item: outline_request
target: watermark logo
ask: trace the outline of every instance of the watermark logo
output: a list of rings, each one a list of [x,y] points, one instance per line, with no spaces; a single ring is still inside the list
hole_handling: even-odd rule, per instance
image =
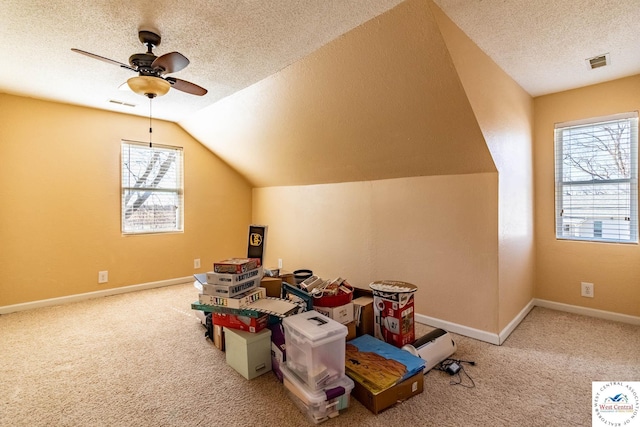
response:
[[[629,382],[601,381],[594,381],[592,384],[592,426],[640,426],[640,382],[636,381]]]

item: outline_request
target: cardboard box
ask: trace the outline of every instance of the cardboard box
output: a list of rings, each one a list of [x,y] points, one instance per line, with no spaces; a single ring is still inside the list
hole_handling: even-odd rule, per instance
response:
[[[362,296],[357,298],[352,301],[354,305],[354,319],[356,323],[356,336],[360,336],[365,334],[374,335],[374,319],[373,296]]]
[[[215,325],[227,328],[236,329],[248,332],[255,333],[260,331],[265,328],[266,328],[269,316],[266,314],[259,317],[237,316],[239,315],[220,313],[212,313],[212,320]]]
[[[265,329],[256,333],[251,333],[243,331],[225,328],[226,363],[247,379],[252,379],[267,372],[271,371],[272,367],[271,360],[271,330]]]
[[[286,282],[292,285],[296,286],[296,281],[293,273],[287,272],[282,272],[281,270],[279,277],[283,280],[281,281]]]
[[[357,286],[353,286],[353,299],[355,299],[364,296],[373,298],[373,291],[369,288],[362,288]]]
[[[203,305],[214,306],[218,306],[236,309],[244,308],[262,298],[266,298],[266,289],[262,288],[259,288],[243,293],[235,297],[226,297],[202,294],[199,294],[199,303]]]
[[[256,258],[230,258],[228,259],[222,260],[214,263],[213,270],[216,273],[223,273],[240,274],[255,269],[261,265],[260,259]]]
[[[211,271],[206,273],[206,283],[212,285],[238,285],[246,282],[250,280],[259,279],[263,277],[263,266],[259,267],[240,274],[230,273],[218,273]]]
[[[346,341],[349,341],[357,337],[356,326],[356,322],[355,320],[346,324],[348,330],[347,334]]]
[[[214,324],[213,327],[213,340],[215,347],[224,352],[225,350],[225,346],[224,331],[222,326],[219,326]]]
[[[322,307],[314,305],[314,310],[338,322],[343,324],[347,324],[354,320],[354,306],[352,302],[336,307]]]
[[[375,414],[379,413],[399,402],[401,402],[411,397],[422,393],[424,389],[424,376],[422,370],[411,377],[402,382],[391,387],[376,394],[372,393],[371,391],[354,379],[354,388],[351,395],[356,398],[362,404]]]
[[[234,298],[242,294],[253,290],[259,287],[260,280],[256,278],[255,279],[251,279],[242,283],[231,285],[216,285],[207,283],[202,285],[204,294],[209,295]]]
[[[266,289],[266,296],[280,298],[281,296],[281,292],[283,279],[279,277],[266,277],[265,275],[262,279],[259,286]]]

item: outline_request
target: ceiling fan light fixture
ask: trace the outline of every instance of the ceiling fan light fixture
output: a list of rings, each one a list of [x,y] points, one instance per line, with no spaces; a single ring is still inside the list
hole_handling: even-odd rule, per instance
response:
[[[136,76],[138,77],[133,77],[127,80],[127,84],[132,91],[138,94],[152,98],[165,95],[171,87],[171,84],[162,78],[150,76]]]

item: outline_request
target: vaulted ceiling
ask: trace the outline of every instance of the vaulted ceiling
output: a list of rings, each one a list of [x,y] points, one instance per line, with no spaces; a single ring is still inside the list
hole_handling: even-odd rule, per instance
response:
[[[191,64],[174,76],[204,86],[210,92],[201,98],[174,90],[153,105],[154,117],[178,121],[290,65],[350,30],[398,5],[403,0],[254,0],[250,1],[192,0],[115,0],[107,1],[59,0],[3,0],[0,4],[0,39],[3,49],[0,71],[0,92],[52,100],[145,116],[149,112],[148,100],[117,88],[134,74],[130,71],[74,53],[70,49],[77,48],[126,64],[130,55],[145,51],[137,36],[138,29],[155,29],[163,38],[154,52],[159,55],[177,50],[191,60]],[[448,16],[529,93],[535,96],[640,73],[640,4],[635,0],[535,0],[434,0]],[[606,53],[610,55],[611,65],[597,70],[588,70],[585,59]],[[135,108],[114,104],[110,100],[133,104]]]
[[[173,90],[153,104],[153,117],[174,121],[182,120],[197,111],[286,67],[344,33],[395,6],[402,0],[333,0],[311,1],[272,0],[258,1],[182,0],[121,0],[99,1],[69,0],[3,0],[0,4],[0,39],[3,49],[0,71],[0,91],[145,116],[149,111],[149,100],[126,90],[117,89],[135,72],[72,52],[73,47],[127,64],[130,55],[147,51],[138,38],[139,29],[153,30],[162,37],[161,44],[153,50],[157,56],[177,50],[192,62],[185,69],[172,75],[209,89],[207,95],[199,97]],[[110,99],[136,105],[132,107],[111,103]]]
[[[173,121],[178,123],[257,186],[306,184],[449,173],[484,172],[494,167],[429,8],[439,6],[470,38],[530,95],[537,96],[640,73],[640,6],[636,0],[536,0],[303,0],[212,1],[208,0],[113,0],[105,3],[74,0],[3,0],[0,4],[0,40],[3,46],[3,60],[0,69],[0,92],[109,110]],[[70,51],[74,47],[124,64],[131,54],[147,50],[137,38],[139,29],[152,30],[163,37],[154,51],[157,56],[177,50],[192,62],[173,76],[205,87],[209,93],[200,97],[174,90],[153,101],[152,110],[148,98],[118,88],[135,72]],[[590,70],[586,59],[606,54],[610,65]],[[448,110],[464,117],[464,125],[443,120]],[[285,168],[278,179],[266,178],[274,167]],[[295,162],[309,167],[285,170]],[[391,122],[392,126],[380,126],[380,116]],[[282,125],[284,120],[295,121],[295,126]],[[461,141],[481,141],[463,147]]]

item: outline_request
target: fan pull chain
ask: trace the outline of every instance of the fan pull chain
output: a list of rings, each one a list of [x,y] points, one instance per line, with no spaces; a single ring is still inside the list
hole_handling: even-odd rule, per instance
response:
[[[149,147],[152,148],[152,97],[149,97],[150,101],[150,105],[149,110],[150,111],[149,116],[149,125],[150,123],[149,132]]]

